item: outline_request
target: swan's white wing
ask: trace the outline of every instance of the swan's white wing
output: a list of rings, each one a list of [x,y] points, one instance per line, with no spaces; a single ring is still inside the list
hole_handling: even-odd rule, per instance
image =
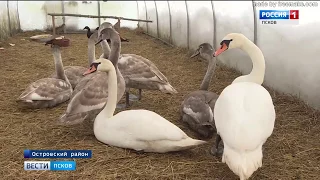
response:
[[[136,139],[138,141],[150,141],[167,140],[178,141],[187,138],[187,136],[181,129],[154,112],[146,110],[129,110],[120,112],[108,120],[108,128],[115,129],[115,131],[118,131],[126,133],[129,136]]]
[[[215,105],[214,114],[215,122],[218,133],[220,134],[224,142],[228,144],[230,147],[241,150],[255,149],[259,145],[263,144],[272,133],[274,127],[275,115],[274,106],[270,94],[261,86],[255,83],[244,82],[233,84],[225,88],[218,99]]]
[[[65,82],[64,80],[52,78],[44,78],[39,80],[38,80],[30,84],[25,90],[19,97],[20,100],[28,101],[42,101],[53,100],[64,94],[66,94],[66,95],[70,93],[70,85]]]

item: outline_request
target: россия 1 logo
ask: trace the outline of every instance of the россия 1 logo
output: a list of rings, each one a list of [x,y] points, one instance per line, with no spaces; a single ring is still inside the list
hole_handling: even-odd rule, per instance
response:
[[[299,23],[299,10],[260,10],[259,13],[259,18],[261,22],[261,24],[272,24],[289,25],[298,25]]]

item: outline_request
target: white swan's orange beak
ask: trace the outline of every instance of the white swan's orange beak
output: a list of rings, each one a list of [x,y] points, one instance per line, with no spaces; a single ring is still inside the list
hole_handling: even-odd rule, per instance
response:
[[[228,49],[228,46],[224,43],[223,43],[220,48],[220,49],[217,50],[214,55],[216,57]]]
[[[93,67],[90,67],[87,71],[83,73],[83,76],[90,74],[96,71],[97,70],[95,66],[91,66]]]

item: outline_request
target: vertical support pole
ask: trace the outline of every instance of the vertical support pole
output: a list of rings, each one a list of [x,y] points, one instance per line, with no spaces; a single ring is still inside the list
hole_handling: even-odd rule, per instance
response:
[[[52,25],[53,31],[53,35],[56,35],[55,22],[55,16],[52,16]]]
[[[170,34],[169,41],[172,45],[173,44],[172,35],[172,19],[170,5],[168,0],[167,3],[169,12],[169,16],[170,30]]]
[[[146,1],[144,0],[145,7],[146,15],[146,20],[148,20],[148,15],[147,10]],[[148,22],[146,22],[147,33],[149,33],[148,26]]]
[[[19,10],[18,6],[19,8],[19,3],[18,5],[19,1],[17,1],[17,11],[18,25],[18,30],[20,33],[21,29],[21,24],[19,14]]]
[[[65,18],[65,16],[62,16],[63,24],[64,24],[63,29],[64,35],[66,32],[66,28],[65,21],[66,23]],[[62,14],[66,13],[65,12],[64,5],[64,1],[62,0],[61,3],[62,10]]]
[[[100,1],[97,1],[98,5],[97,9],[98,7],[98,16],[100,16],[101,16],[100,5]],[[101,20],[100,17],[98,19],[98,26],[102,25],[101,24]]]
[[[189,17],[188,8],[187,1],[185,0],[186,11],[187,17],[187,47],[189,50],[189,46],[190,34],[189,21]]]
[[[139,12],[140,14],[139,9],[139,5],[138,1],[136,1],[137,9],[137,18],[138,20],[140,15]],[[138,25],[137,23],[138,28],[140,28],[140,21],[138,21]]]
[[[256,8],[254,4],[254,0],[252,0],[253,13],[254,21],[254,28],[253,26],[254,30],[254,44],[258,45],[257,44],[257,21],[256,12]]]
[[[159,22],[158,13],[156,1],[154,1],[155,5],[156,14],[157,26],[157,37],[160,38],[159,33],[159,24],[158,20]]]
[[[213,33],[214,31],[213,38],[213,46],[215,50],[217,49],[216,44],[217,46],[217,38],[216,33],[217,35],[216,30],[216,20],[215,16],[214,3],[215,2],[211,1],[212,10],[213,20]]]
[[[9,0],[7,0],[7,9],[8,23],[9,31],[9,35],[12,36],[11,22],[10,17],[9,3]]]

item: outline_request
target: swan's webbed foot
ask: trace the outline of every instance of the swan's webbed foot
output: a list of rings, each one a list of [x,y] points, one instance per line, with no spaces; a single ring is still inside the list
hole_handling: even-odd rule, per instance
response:
[[[133,94],[129,94],[129,101],[138,101],[139,99],[139,97]]]
[[[223,147],[219,146],[221,147],[218,147],[218,151],[216,147],[212,147],[210,150],[210,154],[212,154],[212,155],[217,157],[221,157],[223,153]]]
[[[220,135],[217,134],[216,137],[216,141],[214,145],[211,149],[210,152],[212,155],[217,157],[222,156],[224,147],[223,148],[223,144],[222,142],[222,146],[219,147],[220,141],[221,143],[221,139]]]
[[[124,109],[128,106],[125,104],[117,104],[116,107],[118,109]]]

